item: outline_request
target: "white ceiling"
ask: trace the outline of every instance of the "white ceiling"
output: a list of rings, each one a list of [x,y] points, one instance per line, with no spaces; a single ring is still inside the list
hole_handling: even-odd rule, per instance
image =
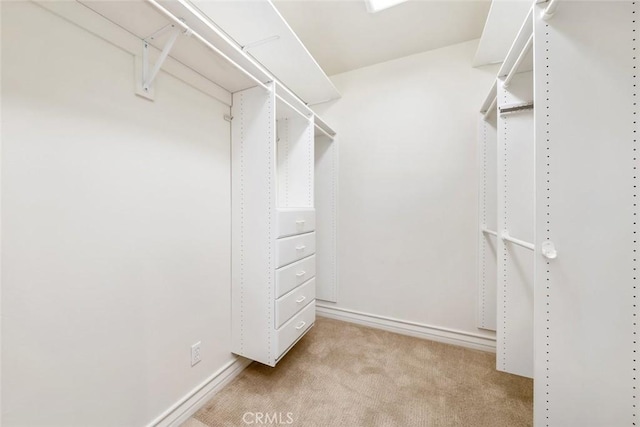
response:
[[[490,0],[412,0],[373,14],[367,12],[364,0],[273,0],[273,3],[326,73],[332,75],[405,56],[470,40],[480,38],[490,5]]]

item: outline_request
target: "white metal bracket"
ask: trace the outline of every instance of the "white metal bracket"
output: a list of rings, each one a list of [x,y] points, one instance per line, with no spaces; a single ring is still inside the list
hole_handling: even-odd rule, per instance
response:
[[[169,24],[142,40],[142,57],[136,57],[136,94],[147,99],[153,100],[155,91],[153,83],[180,34],[191,35],[190,30],[182,30],[174,24]],[[160,54],[152,68],[151,69],[149,57],[150,43],[158,38],[167,32],[171,32],[169,38],[166,42]]]

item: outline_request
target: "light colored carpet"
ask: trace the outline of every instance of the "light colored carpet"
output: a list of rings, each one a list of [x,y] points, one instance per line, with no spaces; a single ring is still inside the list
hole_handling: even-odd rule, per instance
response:
[[[509,427],[532,426],[533,380],[495,371],[495,354],[433,342],[319,317],[314,327],[274,369],[255,362],[195,414],[194,419],[208,426],[284,425],[307,427],[406,427],[417,426],[450,427]]]

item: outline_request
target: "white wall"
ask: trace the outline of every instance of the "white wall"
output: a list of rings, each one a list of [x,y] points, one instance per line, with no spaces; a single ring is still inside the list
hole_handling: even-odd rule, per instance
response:
[[[30,3],[2,2],[2,278],[2,426],[141,426],[153,420],[235,356],[230,355],[230,126],[222,117],[230,108],[162,72],[158,77],[155,103],[134,96],[134,57]],[[190,345],[202,340],[202,363],[190,368]]]
[[[494,334],[476,329],[477,295],[477,171],[476,146],[478,110],[495,77],[496,69],[478,70],[470,67],[478,42],[476,40],[332,76],[332,80],[343,97],[334,103],[316,106],[317,111],[338,131],[340,147],[339,189],[339,274],[338,303],[330,306],[486,336]]]

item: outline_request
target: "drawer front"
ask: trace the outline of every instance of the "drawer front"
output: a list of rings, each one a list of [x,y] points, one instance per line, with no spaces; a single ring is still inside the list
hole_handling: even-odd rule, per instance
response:
[[[315,276],[316,267],[315,262],[315,255],[311,256],[281,268],[276,271],[276,298],[278,298]]]
[[[302,285],[276,300],[275,315],[276,328],[278,328],[302,309],[311,302],[315,300],[315,278],[312,278]]]
[[[276,252],[277,268],[284,266],[301,259],[309,256],[315,253],[315,232],[279,239],[276,242]]]
[[[304,335],[315,322],[315,301],[309,304],[301,311],[276,331],[278,355],[277,359],[281,358],[298,339]]]
[[[285,210],[281,209],[277,210],[277,220],[278,226],[277,237],[285,237],[310,232],[315,230],[315,211],[312,207],[308,209],[292,210]]]

